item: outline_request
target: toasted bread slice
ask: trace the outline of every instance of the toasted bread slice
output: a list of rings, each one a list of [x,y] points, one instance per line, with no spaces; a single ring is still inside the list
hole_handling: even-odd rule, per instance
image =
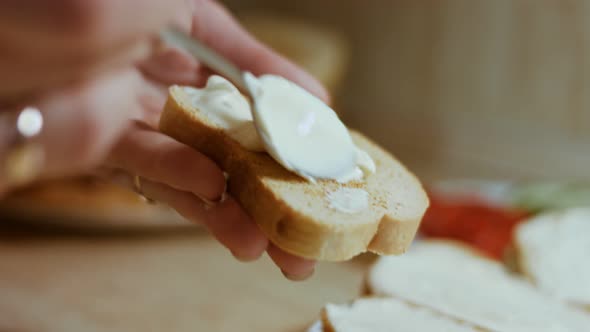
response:
[[[456,319],[422,306],[417,306],[395,298],[362,298],[355,300],[352,304],[340,305],[327,304],[322,312],[322,324],[325,332],[389,332],[393,331],[400,332],[432,332],[445,331],[462,332],[489,331],[478,328],[471,324]]]
[[[286,170],[265,153],[257,153],[248,151],[207,119],[200,110],[194,108],[182,87],[174,86],[170,88],[167,102],[160,120],[160,131],[200,151],[212,159],[229,174],[228,191],[236,198],[274,244],[289,253],[312,259],[334,261],[346,260],[367,250],[381,254],[399,254],[405,251],[414,237],[422,217],[428,205],[428,198],[417,178],[388,153],[359,133],[352,132],[353,138],[358,147],[366,151],[375,160],[377,172],[369,176],[363,182],[340,184],[335,181],[321,180],[316,183],[311,183]],[[369,193],[369,208],[354,214],[340,212],[331,208],[327,199],[327,194],[342,187],[364,188]]]
[[[475,251],[449,241],[417,242],[405,256],[380,258],[370,271],[367,282],[372,294],[380,296],[392,296],[412,303],[430,308],[438,312],[492,331],[590,331],[590,316],[540,291],[529,283],[511,274],[499,263],[483,257]]]
[[[542,290],[562,300],[590,309],[590,208],[575,208],[562,211],[542,214],[522,223],[516,228],[514,238],[515,260],[518,271],[524,274]]]

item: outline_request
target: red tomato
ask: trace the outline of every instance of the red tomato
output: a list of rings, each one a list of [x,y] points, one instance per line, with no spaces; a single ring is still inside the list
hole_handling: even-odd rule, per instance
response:
[[[513,230],[515,225],[528,216],[526,212],[504,208],[495,207],[475,199],[466,199],[462,201],[448,200],[431,195],[431,204],[420,226],[420,234],[426,237],[448,238],[461,241],[474,246],[495,259],[500,259],[511,240]]]

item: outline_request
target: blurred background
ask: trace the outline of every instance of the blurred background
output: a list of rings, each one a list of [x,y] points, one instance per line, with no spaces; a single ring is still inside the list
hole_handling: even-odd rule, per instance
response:
[[[391,150],[426,180],[453,177],[478,177],[524,179],[554,178],[587,178],[590,165],[590,112],[589,19],[590,4],[585,1],[563,0],[518,1],[506,0],[491,1],[445,0],[440,1],[380,0],[360,2],[351,0],[251,1],[224,0],[229,7],[245,19],[263,11],[275,21],[279,30],[281,21],[290,18],[332,31],[335,36],[325,36],[325,45],[332,45],[334,38],[339,38],[347,47],[331,46],[331,51],[347,59],[346,65],[335,69],[343,72],[335,94],[338,108],[351,126],[358,128]],[[322,54],[322,42],[310,46],[303,43],[297,48]],[[297,50],[283,49],[284,53],[297,57]],[[287,44],[290,38],[286,35],[281,43]],[[340,66],[339,61],[327,65]]]
[[[569,0],[440,0],[436,1],[388,0],[309,0],[287,1],[253,0],[222,0],[250,32],[319,78],[333,94],[334,106],[347,123],[386,147],[422,179],[434,197],[421,231],[423,235],[456,238],[476,245],[498,260],[510,242],[512,226],[534,212],[590,203],[590,186],[580,185],[590,176],[590,2]],[[189,225],[165,206],[149,205],[132,193],[90,177],[52,181],[28,188],[0,202],[0,218],[19,220],[9,228],[0,227],[0,329],[52,331],[154,330],[195,331],[300,331],[315,318],[325,302],[348,300],[358,294],[368,259],[366,255],[346,264],[321,264],[313,280],[303,284],[287,283],[267,258],[252,265],[239,264],[197,226]],[[460,179],[476,179],[476,185],[457,185]],[[444,200],[451,196],[470,197],[462,202]]]

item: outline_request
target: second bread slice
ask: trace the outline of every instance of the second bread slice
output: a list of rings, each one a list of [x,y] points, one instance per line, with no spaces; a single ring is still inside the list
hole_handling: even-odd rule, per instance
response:
[[[419,305],[427,307],[459,320],[471,323],[491,331],[513,332],[536,331],[562,331],[567,332],[590,331],[590,317],[539,291],[526,281],[509,274],[501,264],[485,258],[469,248],[451,242],[437,241],[419,242],[403,257],[382,257],[370,270],[367,283],[370,293],[381,296],[392,296]]]
[[[461,332],[478,332],[489,331],[445,315],[423,306],[417,306],[395,298],[360,298],[350,304],[340,305],[327,304],[322,311],[323,331],[336,332],[434,332],[446,331]]]

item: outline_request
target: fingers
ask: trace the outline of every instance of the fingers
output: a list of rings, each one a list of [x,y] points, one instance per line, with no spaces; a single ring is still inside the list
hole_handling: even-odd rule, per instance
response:
[[[284,276],[293,281],[299,281],[307,279],[313,274],[315,267],[315,262],[292,255],[269,243],[266,237],[259,228],[234,199],[228,196],[226,200],[213,206],[205,204],[197,197],[187,192],[180,191],[163,184],[142,178],[141,183],[141,191],[146,197],[165,204],[173,208],[181,215],[191,221],[206,227],[219,242],[230,250],[234,257],[242,261],[252,261],[257,259],[266,251],[271,258],[281,270]],[[129,173],[121,171],[111,171],[103,175],[129,188],[134,188],[133,180]]]
[[[206,226],[220,243],[228,248],[237,259],[244,261],[256,260],[267,248],[268,240],[258,227],[234,199],[230,197],[217,204],[205,204],[199,197],[214,200],[219,198],[225,190],[225,178],[222,171],[209,159],[197,151],[135,121],[129,128],[127,132],[115,146],[107,160],[107,167],[124,170],[128,173],[136,174],[142,177],[142,191],[149,198],[169,205],[188,219]],[[289,254],[271,245],[267,252],[286,277],[293,280],[303,280],[312,275],[315,263]],[[129,175],[124,175],[127,186],[132,187],[132,182]]]
[[[35,93],[51,86],[65,84],[105,70],[111,70],[122,64],[127,64],[147,56],[150,52],[150,45],[148,41],[159,29],[174,20],[178,10],[187,6],[185,0],[162,1],[158,0],[57,0],[53,1],[37,0],[0,0],[0,43],[2,50],[0,57],[0,71],[4,77],[0,85],[0,98],[14,98]]]
[[[167,204],[184,217],[198,224],[204,225],[220,243],[229,249],[236,258],[243,261],[250,261],[259,258],[264,252],[268,245],[268,241],[258,227],[233,198],[229,197],[224,201],[213,206],[208,205],[198,198],[190,193],[177,190],[166,185],[146,179],[141,179],[141,189],[144,195],[156,201]],[[128,174],[120,172],[110,173],[110,178],[130,188],[133,188],[133,180]]]
[[[27,53],[44,51],[43,55],[47,57],[62,57],[74,54],[88,54],[100,53],[155,33],[164,26],[173,21],[179,10],[188,6],[185,0],[170,0],[166,1],[156,0],[56,0],[52,1],[40,0],[4,0],[0,4],[0,40]]]
[[[179,49],[168,48],[162,50],[145,61],[141,62],[139,65],[145,75],[150,77],[165,85],[170,85],[174,84],[195,86],[199,84],[203,78],[200,74],[201,67],[198,62],[194,58],[183,53]]]
[[[0,82],[0,99],[16,101],[24,99],[51,89],[59,88],[97,76],[123,68],[143,58],[151,52],[150,44],[143,42],[138,42],[133,44],[126,45],[107,54],[96,54],[86,57],[65,57],[58,59],[51,59],[35,55],[35,59],[28,59],[20,53],[8,52],[0,54],[0,71],[4,77]]]
[[[44,165],[44,176],[61,176],[83,171],[100,163],[106,156],[112,145],[118,140],[120,135],[128,124],[128,119],[139,116],[141,111],[135,95],[139,89],[140,77],[135,71],[122,71],[95,79],[88,83],[52,95],[38,104],[39,109],[44,113],[45,126],[38,142],[44,147],[46,158]]]
[[[205,224],[219,241],[230,249],[235,257],[242,261],[250,261],[259,257],[266,249],[268,245],[268,240],[259,228],[232,197],[228,197],[225,201],[210,208],[207,214],[204,218]]]
[[[113,148],[107,160],[108,167],[124,169],[132,173],[159,183],[165,183],[175,189],[191,193],[199,197],[214,201],[219,200],[225,190],[226,179],[221,169],[211,160],[199,152],[173,139],[137,122],[133,122],[128,129],[125,134]]]
[[[323,86],[313,77],[297,66],[258,41],[239,25],[235,19],[216,1],[204,0],[193,0],[196,4],[195,15],[193,21],[192,35],[202,41],[229,59],[241,68],[252,72],[257,75],[268,73],[282,76],[298,84],[325,101],[329,103],[329,95]]]
[[[233,198],[228,196],[226,200],[213,206],[205,204],[197,197],[190,193],[177,190],[168,186],[151,180],[143,179],[141,183],[141,190],[145,196],[174,208],[180,215],[198,224],[204,225],[220,243],[230,250],[234,257],[242,261],[253,261],[260,257],[265,250],[286,277],[291,280],[300,281],[309,278],[314,272],[315,262],[288,254],[270,243],[260,229]],[[129,188],[134,188],[133,180],[129,173],[121,171],[113,171],[102,174]]]
[[[289,279],[295,281],[299,281],[307,279],[314,273],[315,267],[315,261],[310,260],[292,255],[271,244],[270,244],[267,250],[268,254],[278,267],[281,268],[282,273]]]
[[[111,147],[118,139],[120,134],[128,124],[128,119],[136,116],[140,111],[139,106],[134,97],[139,81],[139,74],[132,71],[125,71],[102,76],[90,82],[71,87],[43,98],[33,105],[25,105],[38,109],[42,115],[42,127],[39,135],[27,141],[27,147],[36,147],[32,149],[27,149],[19,157],[20,162],[24,168],[32,168],[24,179],[20,178],[15,182],[5,167],[6,159],[12,156],[15,148],[12,138],[0,140],[0,185],[4,191],[39,179],[58,177],[79,173],[97,165],[104,159]],[[3,114],[0,120],[5,133],[11,131],[15,136],[17,124],[10,115],[22,108],[17,108]],[[30,157],[34,152],[35,158]]]
[[[205,205],[195,197],[152,182],[143,182],[142,188],[145,194],[150,198],[167,203],[188,219],[206,226],[217,240],[229,249],[236,258],[242,261],[251,261],[260,257],[265,250],[274,262],[280,269],[284,276],[293,281],[301,281],[307,279],[313,274],[315,267],[315,262],[289,254],[269,243],[265,235],[232,197],[219,204],[209,207]]]
[[[229,249],[236,258],[247,261],[254,260],[261,256],[267,247],[268,241],[255,223],[250,219],[233,198],[229,198],[225,201],[213,207],[207,207],[200,199],[193,195],[175,190],[167,186],[150,181],[143,181],[143,189],[147,196],[155,200],[166,203],[176,210],[184,217],[194,222],[204,225],[220,243]]]

